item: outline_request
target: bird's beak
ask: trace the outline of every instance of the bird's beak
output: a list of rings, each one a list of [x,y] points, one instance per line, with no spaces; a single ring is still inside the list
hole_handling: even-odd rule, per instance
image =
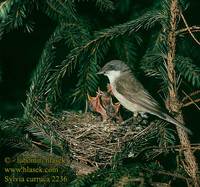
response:
[[[98,75],[104,74],[104,72],[100,70],[100,71],[95,74],[99,74]]]

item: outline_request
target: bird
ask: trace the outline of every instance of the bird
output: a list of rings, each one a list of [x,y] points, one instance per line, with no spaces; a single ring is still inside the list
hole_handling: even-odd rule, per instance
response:
[[[98,87],[97,95],[94,97],[93,97],[88,94],[88,100],[89,106],[91,110],[100,114],[104,122],[110,119],[114,119],[119,122],[122,121],[122,118],[119,112],[120,105],[118,102],[116,103],[113,102],[112,99],[110,92],[110,88],[108,86],[108,92],[105,92],[101,91]]]
[[[112,60],[108,62],[107,62],[97,74],[101,75],[102,74],[108,77],[110,84],[111,89],[113,94],[122,106],[126,108],[128,110],[134,113],[134,116],[137,116],[140,112],[140,114],[144,114],[148,113],[154,115],[183,129],[189,133],[190,135],[191,133],[192,132],[181,123],[169,115],[165,112],[164,111],[159,104],[150,94],[144,87],[140,81],[136,78],[131,70],[123,61],[119,60]]]

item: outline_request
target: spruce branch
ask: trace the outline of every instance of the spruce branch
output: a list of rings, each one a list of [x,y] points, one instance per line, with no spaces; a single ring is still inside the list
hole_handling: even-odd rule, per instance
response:
[[[51,88],[55,88],[52,93],[56,95],[58,90],[59,90],[59,84],[62,79],[65,75],[65,74],[67,71],[69,75],[72,73],[76,66],[82,62],[82,60],[88,61],[88,59],[85,59],[85,56],[89,56],[88,57],[95,55],[97,51],[98,53],[98,57],[96,58],[102,58],[102,56],[105,52],[107,49],[107,45],[109,44],[104,45],[100,43],[102,42],[97,40],[93,40],[92,43],[90,42],[85,45],[81,46],[82,47],[77,47],[71,50],[71,51],[67,57],[62,63],[59,67],[58,65],[56,70],[49,80],[50,86]],[[101,48],[100,50],[96,50],[98,49],[101,44]],[[95,44],[97,45],[90,45],[92,44],[96,43]]]
[[[19,0],[7,0],[3,2],[2,2],[0,10],[0,26],[2,31],[2,29],[7,32],[14,29],[21,27],[25,29],[24,30],[28,32],[32,32],[33,30],[33,26],[32,22],[27,19],[27,16],[30,15],[34,6],[32,0],[31,2],[26,0],[21,1]]]
[[[0,121],[0,150],[2,154],[5,150],[5,147],[9,147],[10,151],[11,150],[14,148],[16,148],[22,150],[27,150],[31,146],[31,142],[28,138],[25,128],[29,123],[30,122],[25,119],[19,118],[13,118],[15,119],[3,120],[5,121]]]
[[[81,46],[82,43],[87,43],[91,36],[90,35],[89,24],[83,20],[79,19],[79,22],[67,23],[63,24],[63,25],[65,28],[65,32],[64,37],[66,45],[71,49],[77,48],[77,47]],[[77,34],[78,33],[80,34]]]
[[[162,84],[165,88],[167,84],[168,86],[168,78],[166,70],[166,41],[165,43],[166,38],[165,33],[161,32],[163,31],[159,31],[154,34],[150,43],[145,54],[142,58],[140,63],[141,68],[146,74],[148,76],[156,78],[162,81]]]
[[[177,69],[180,74],[181,75],[189,82],[195,87],[199,88],[200,86],[200,68],[194,64],[193,64],[191,59],[190,58],[177,55],[176,56],[174,60],[175,64]]]
[[[16,3],[16,0],[6,0],[0,3],[0,20],[4,20],[8,17],[8,13],[9,14],[14,3]]]
[[[175,137],[174,130],[170,129],[169,129],[165,127],[167,125],[162,125],[161,127],[160,125],[159,134],[158,140],[159,144],[159,148],[160,147],[164,149],[168,149],[166,148],[169,147],[171,144],[171,146],[175,144]]]
[[[138,56],[138,47],[141,43],[142,40],[138,34],[136,33],[134,37],[120,37],[113,40],[111,44],[114,47],[112,47],[115,52],[118,59],[122,59],[127,62],[130,66],[135,66],[136,68],[136,64]],[[121,45],[118,44],[120,43]]]
[[[74,91],[73,92],[71,96],[72,96],[74,101],[79,101],[87,100],[87,96],[90,95],[94,95],[97,89],[98,85],[98,78],[97,74],[96,74],[99,68],[99,67],[96,55],[93,56],[95,57],[90,57],[84,62],[80,68],[78,75],[79,80]]]
[[[45,109],[47,107],[46,104],[50,102],[51,103],[52,102],[52,98],[56,96],[51,94],[47,95],[51,90],[52,89],[48,87],[48,81],[49,77],[51,77],[55,56],[55,49],[54,44],[62,39],[63,31],[64,28],[61,26],[59,24],[50,38],[47,42],[42,53],[38,66],[37,66],[35,71],[33,74],[31,81],[30,89],[28,93],[27,94],[27,98],[26,103],[24,109],[24,118],[28,118],[37,114],[37,110]]]
[[[42,113],[41,117],[43,118],[41,119],[37,117],[31,117],[29,118],[30,122],[28,126],[25,127],[26,130],[30,135],[32,143],[38,146],[40,146],[46,149],[50,154],[54,153],[58,155],[60,155],[64,154],[65,151],[64,142],[62,139],[62,138],[54,128],[52,124],[53,123],[57,122],[56,121],[55,119],[48,120],[49,116],[48,116],[44,113]]]
[[[53,4],[52,6],[52,3],[48,1],[45,2],[47,3],[43,6],[42,7],[41,9],[45,12],[43,13],[46,13],[48,16],[57,21],[57,19],[58,21],[60,17],[65,17],[64,13],[61,11],[57,9],[56,8]]]
[[[83,24],[83,22],[78,23],[71,23],[67,24],[67,23],[63,25],[65,28],[65,34],[63,35],[63,39],[69,48],[72,49],[65,60],[59,65],[55,67],[51,76],[48,80],[48,95],[53,95],[55,101],[57,95],[60,95],[60,91],[59,87],[61,83],[62,78],[64,77],[66,72],[71,73],[72,73],[73,69],[73,64],[77,63],[77,62],[79,58],[86,61],[85,62],[86,64],[89,60],[91,56],[87,54],[87,56],[86,56],[86,52],[80,53],[79,50],[81,50],[81,47],[82,43],[87,43],[90,37],[90,34],[86,24]],[[77,35],[77,33],[81,33],[81,35]],[[88,59],[85,58],[88,56]],[[64,64],[66,65],[64,67],[63,63]],[[92,52],[91,55],[92,57]]]
[[[101,12],[113,11],[115,8],[113,2],[110,0],[94,0],[96,1],[96,5],[99,9]]]
[[[176,33],[177,23],[178,25],[177,19],[180,13],[179,9],[178,8],[178,1],[176,0],[171,0],[170,2],[170,6],[168,10],[169,12],[169,22],[168,27],[169,25],[169,30],[167,40],[168,44],[167,61],[167,69],[169,80],[169,88],[168,86],[169,94],[169,109],[174,112],[179,114],[176,118],[176,119],[182,123],[184,123],[183,116],[180,110],[180,107],[176,90],[176,75],[174,61],[175,57],[176,45]],[[184,130],[177,127],[177,131],[179,136],[180,141],[183,147],[187,147],[187,150],[183,151],[184,157],[183,165],[185,170],[191,178],[193,180],[193,184],[195,187],[199,186],[199,182],[197,174],[198,168],[198,166],[195,158],[191,149],[189,138],[187,134]]]
[[[96,33],[94,39],[88,41],[83,43],[82,45],[75,48],[71,50],[71,51],[66,58],[62,63],[60,66],[58,66],[55,72],[52,76],[49,81],[51,85],[51,88],[55,88],[54,90],[54,94],[55,96],[58,89],[59,91],[58,85],[59,87],[59,83],[65,75],[66,71],[70,74],[72,73],[76,66],[80,64],[83,61],[80,59],[84,59],[84,55],[89,55],[87,54],[93,55],[97,52],[98,56],[102,59],[103,56],[107,50],[110,45],[110,41],[122,36],[126,34],[131,35],[132,33],[137,31],[142,28],[147,29],[151,27],[161,20],[164,16],[157,11],[148,11],[147,13],[135,20],[130,21],[123,24],[117,25],[107,29],[97,32]]]
[[[45,1],[41,2],[39,7],[37,8],[43,11],[44,13],[57,22],[59,22],[60,24],[67,23],[65,22],[69,23],[71,21],[75,22],[78,21],[78,18],[75,6],[74,1],[70,0],[50,0],[43,0]]]
[[[54,11],[56,11],[60,13],[61,13],[61,15],[68,19],[72,20],[76,20],[77,16],[76,17],[76,12],[75,7],[73,1],[69,0],[65,1],[67,0],[64,1],[60,0],[46,0],[47,4],[51,6],[49,7],[52,7]]]
[[[153,173],[167,176],[171,176],[171,177],[180,179],[184,180],[188,182],[189,180],[191,183],[191,179],[182,175],[178,173],[172,173],[167,171],[163,171],[162,169],[162,171],[154,170],[150,170],[146,168],[143,168],[145,171]]]
[[[148,11],[141,16],[136,19],[132,20],[122,24],[117,25],[99,32],[96,34],[99,39],[114,39],[120,36],[122,36],[126,34],[129,35],[140,30],[141,29],[145,29],[147,30],[151,28],[157,23],[159,23],[163,18],[164,20],[164,15],[159,12],[160,11],[154,10],[150,10],[152,11]]]
[[[75,0],[73,1],[82,2],[95,2],[96,7],[100,10],[99,11],[103,13],[104,12],[110,12],[114,10],[115,9],[113,1],[109,0]]]

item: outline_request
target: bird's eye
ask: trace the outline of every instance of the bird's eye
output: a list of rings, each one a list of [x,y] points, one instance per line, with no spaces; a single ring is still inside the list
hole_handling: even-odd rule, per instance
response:
[[[116,68],[115,67],[114,65],[110,65],[109,68],[110,69],[112,70]]]

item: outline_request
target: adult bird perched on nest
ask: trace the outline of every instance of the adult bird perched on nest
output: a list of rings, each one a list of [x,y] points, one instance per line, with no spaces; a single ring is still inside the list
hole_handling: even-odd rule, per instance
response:
[[[130,69],[126,64],[119,60],[112,60],[105,65],[98,74],[103,74],[108,77],[113,94],[118,100],[121,104],[123,106],[127,109],[133,112],[136,117],[138,113],[149,113],[154,115],[160,118],[178,126],[178,127],[182,128],[191,134],[191,131],[185,127],[179,122],[164,112],[162,110],[157,101],[154,99],[137,79],[133,74]]]

